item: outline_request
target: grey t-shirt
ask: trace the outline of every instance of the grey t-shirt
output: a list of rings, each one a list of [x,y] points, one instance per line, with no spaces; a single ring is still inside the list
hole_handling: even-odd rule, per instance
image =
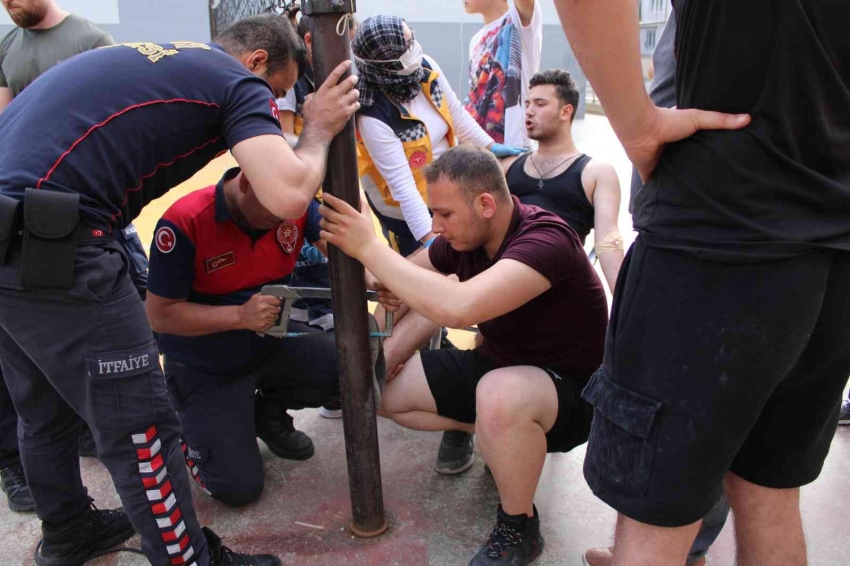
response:
[[[84,18],[71,14],[54,27],[46,29],[27,29],[16,27],[0,42],[0,86],[11,89],[13,97],[18,95],[22,90],[44,72],[64,60],[85,51],[114,43],[111,36]]]
[[[676,68],[675,43],[676,31],[676,21],[675,14],[671,14],[658,40],[653,56],[654,77],[650,86],[649,96],[656,106],[663,108],[671,108],[676,105],[676,94],[675,90]],[[629,207],[629,212],[633,211],[634,200],[638,192],[644,187],[636,170],[633,170]]]

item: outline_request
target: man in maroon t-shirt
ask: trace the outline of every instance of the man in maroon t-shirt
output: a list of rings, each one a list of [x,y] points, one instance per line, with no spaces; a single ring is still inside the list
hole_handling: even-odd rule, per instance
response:
[[[420,253],[408,261],[377,241],[367,209],[359,212],[331,195],[325,195],[321,237],[359,260],[378,280],[388,303],[390,292],[413,311],[400,321],[393,339],[419,345],[437,326],[466,327],[477,323],[484,339],[481,346],[468,352],[451,348],[415,353],[394,376],[390,371],[380,414],[406,427],[421,430],[461,430],[477,434],[479,449],[490,467],[499,490],[501,504],[490,540],[472,560],[471,566],[528,564],[540,554],[543,544],[533,499],[547,452],[565,452],[587,440],[592,415],[591,408],[579,394],[601,362],[607,321],[607,304],[604,290],[575,234],[560,218],[539,208],[523,205],[510,195],[500,165],[488,151],[458,145],[427,168],[428,204],[433,213],[433,232],[439,235],[427,253]],[[435,324],[411,340],[404,329],[423,326],[410,323],[412,317],[425,317]]]

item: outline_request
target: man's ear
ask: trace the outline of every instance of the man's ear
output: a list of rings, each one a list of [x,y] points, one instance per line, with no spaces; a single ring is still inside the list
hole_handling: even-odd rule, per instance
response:
[[[265,74],[268,67],[268,52],[262,49],[258,49],[248,54],[245,59],[244,64],[252,73],[259,74]]]
[[[251,188],[250,183],[245,175],[241,173],[239,181],[239,190],[244,196]]]
[[[309,32],[307,32],[304,37],[304,40],[308,53],[312,53],[312,34]]]
[[[565,121],[570,122],[575,111],[575,107],[571,104],[566,104],[561,108],[560,115],[561,119]]]
[[[479,195],[476,199],[480,215],[487,219],[494,217],[497,209],[497,204],[494,197],[491,193],[486,192]]]

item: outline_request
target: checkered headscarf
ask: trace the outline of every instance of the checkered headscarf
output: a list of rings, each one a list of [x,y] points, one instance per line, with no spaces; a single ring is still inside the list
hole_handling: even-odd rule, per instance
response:
[[[358,87],[361,106],[370,107],[374,104],[376,91],[381,91],[397,102],[409,102],[422,91],[420,83],[424,80],[426,71],[424,68],[410,75],[400,75],[393,72],[403,68],[397,59],[402,56],[408,47],[404,35],[402,18],[388,15],[379,15],[367,18],[357,30],[352,47],[355,56],[368,61],[356,60],[359,76]],[[377,63],[370,61],[387,61]]]

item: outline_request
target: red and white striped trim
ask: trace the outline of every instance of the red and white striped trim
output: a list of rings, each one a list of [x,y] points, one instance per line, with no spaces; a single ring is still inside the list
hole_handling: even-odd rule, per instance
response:
[[[172,565],[177,566],[187,564],[194,555],[194,550],[191,544],[177,499],[175,494],[161,453],[162,443],[158,437],[156,426],[151,426],[143,432],[131,435],[131,439],[136,449],[139,465],[140,478],[144,487],[147,499],[151,502],[150,506]]]

